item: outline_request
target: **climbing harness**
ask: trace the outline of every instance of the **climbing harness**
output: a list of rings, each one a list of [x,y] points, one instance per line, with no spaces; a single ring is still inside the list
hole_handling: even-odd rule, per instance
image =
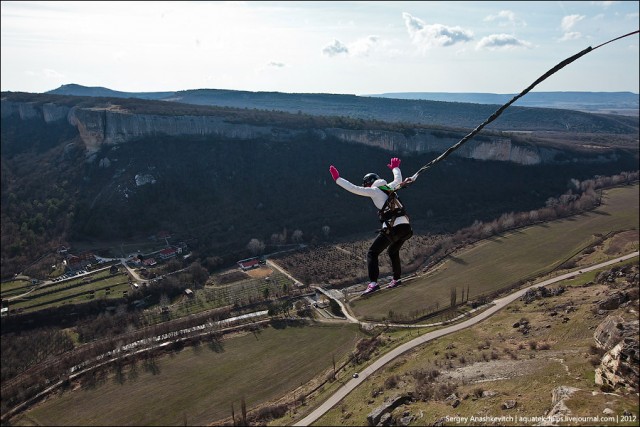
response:
[[[379,231],[387,236],[392,241],[394,241],[392,230],[397,218],[404,216],[408,216],[402,203],[397,195],[397,189],[393,189],[387,185],[377,187],[387,195],[387,199],[382,207],[378,212],[379,221],[387,226],[381,228]]]
[[[417,177],[423,172],[432,166],[445,158],[478,133],[487,125],[496,119],[507,108],[517,100],[529,92],[537,85],[564,67],[590,52],[609,43],[629,36],[634,34],[638,34],[640,30],[635,31],[613,39],[599,45],[593,48],[590,46],[582,51],[564,60],[548,71],[528,87],[497,110],[491,116],[458,142],[446,150],[446,151],[423,166],[413,175],[402,182],[400,187],[404,188],[416,181]]]
[[[387,195],[387,199],[382,207],[379,211],[378,214],[380,222],[386,224],[388,228],[392,228],[396,219],[402,216],[407,216],[406,212],[402,203],[398,197],[396,191],[398,191],[386,186],[377,187]]]

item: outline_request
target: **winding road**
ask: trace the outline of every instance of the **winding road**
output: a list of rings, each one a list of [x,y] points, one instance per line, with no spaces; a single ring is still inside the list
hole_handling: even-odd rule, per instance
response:
[[[564,280],[623,261],[639,256],[640,251],[636,252],[602,263],[558,276],[519,290],[502,298],[494,300],[487,309],[476,316],[465,321],[434,331],[429,332],[401,345],[382,356],[360,372],[357,378],[350,379],[339,389],[316,409],[294,425],[299,426],[309,426],[327,412],[376,371],[400,355],[413,348],[425,343],[472,326],[486,319],[512,302],[523,296],[528,290],[544,286]],[[349,321],[357,321],[352,316],[348,316]],[[347,313],[341,301],[337,301],[343,309]],[[433,325],[420,325],[424,327]]]

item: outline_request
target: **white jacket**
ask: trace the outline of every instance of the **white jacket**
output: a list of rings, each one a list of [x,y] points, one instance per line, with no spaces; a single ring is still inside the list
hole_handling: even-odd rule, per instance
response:
[[[378,210],[382,209],[388,197],[388,195],[377,187],[386,185],[394,190],[399,186],[403,179],[400,169],[396,167],[392,171],[395,179],[390,183],[388,183],[383,179],[376,180],[370,187],[357,186],[345,179],[340,177],[334,182],[349,192],[362,196],[370,197]],[[394,227],[401,224],[409,224],[409,220],[407,216],[401,216],[396,219],[394,223]],[[381,227],[385,228],[387,227],[384,222]]]

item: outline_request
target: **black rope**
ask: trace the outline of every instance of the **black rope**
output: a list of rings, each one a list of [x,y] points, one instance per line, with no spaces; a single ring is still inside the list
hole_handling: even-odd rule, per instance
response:
[[[528,87],[494,112],[491,116],[458,142],[449,148],[439,156],[423,166],[412,176],[403,182],[403,188],[416,180],[418,175],[445,158],[478,133],[487,125],[493,121],[501,115],[503,111],[511,105],[517,100],[525,95],[537,85],[564,67],[590,52],[609,43],[640,32],[639,30],[632,32],[608,41],[597,46],[595,48],[589,47],[578,53],[564,60],[548,71]]]

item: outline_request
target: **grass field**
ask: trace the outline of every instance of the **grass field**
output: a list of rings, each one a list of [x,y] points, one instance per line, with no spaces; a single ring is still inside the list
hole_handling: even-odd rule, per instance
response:
[[[604,192],[603,204],[594,211],[568,218],[530,227],[484,240],[473,247],[456,254],[427,274],[409,282],[403,287],[390,291],[384,291],[366,298],[353,301],[351,307],[356,317],[373,320],[382,320],[387,317],[390,311],[401,318],[412,319],[437,303],[441,309],[449,306],[451,289],[456,287],[460,302],[462,289],[469,289],[471,299],[508,287],[523,278],[531,278],[550,271],[597,240],[597,235],[604,235],[610,232],[633,229],[638,230],[639,207],[638,184],[631,186],[610,189]]]
[[[637,425],[638,403],[637,393],[620,389],[613,393],[604,393],[594,382],[595,365],[591,361],[594,329],[610,314],[622,315],[627,321],[637,320],[638,313],[631,309],[638,301],[626,308],[600,314],[594,309],[603,294],[613,290],[604,284],[585,285],[592,281],[598,270],[561,283],[567,290],[561,295],[526,304],[521,300],[515,301],[489,319],[470,328],[427,343],[407,352],[372,375],[313,425],[331,425],[356,426],[367,425],[366,416],[389,398],[402,393],[416,390],[415,372],[435,369],[440,372],[434,384],[436,393],[449,385],[447,394],[425,401],[418,399],[410,404],[401,406],[394,411],[396,419],[409,412],[414,418],[410,425],[432,425],[444,417],[496,417],[494,422],[447,421],[444,425],[541,425],[535,422],[518,421],[516,417],[543,417],[553,408],[552,391],[561,385],[579,389],[566,403],[573,417],[600,417],[601,421],[561,422],[555,425]],[[619,421],[608,422],[602,421],[604,408],[611,408],[619,417]],[[525,335],[512,325],[526,319],[532,328]],[[455,392],[461,401],[456,408],[445,398]],[[503,402],[511,399],[517,402],[517,407],[509,411],[502,408]],[[618,265],[638,265],[638,257]],[[622,415],[626,410],[635,415],[624,420]],[[483,391],[491,392],[489,396],[482,396]],[[560,312],[557,316],[549,315],[555,311]],[[308,402],[312,408],[316,402]],[[500,417],[508,417],[500,422]]]
[[[27,292],[35,286],[29,281],[21,279],[17,279],[15,280],[11,280],[6,282],[2,282],[0,286],[0,294],[3,300],[7,298],[22,294]]]
[[[343,324],[334,326],[290,326],[282,329],[268,328],[258,332],[223,340],[223,351],[213,351],[206,345],[190,348],[159,359],[159,373],[155,375],[144,370],[141,363],[136,369],[137,373],[132,374],[130,369],[125,370],[125,383],[118,383],[111,377],[93,388],[81,388],[56,395],[12,421],[14,425],[205,425],[215,420],[231,416],[231,405],[234,405],[236,416],[240,415],[240,403],[243,396],[248,408],[279,397],[312,379],[331,367],[333,357],[338,361],[343,360],[354,347],[356,341],[362,336],[357,326]]]
[[[92,274],[61,282],[38,286],[23,297],[11,301],[9,308],[26,312],[38,310],[50,307],[83,303],[95,298],[121,298],[124,291],[130,291],[129,276],[124,273],[119,273],[112,276],[107,269]],[[20,288],[27,292],[27,288]]]

